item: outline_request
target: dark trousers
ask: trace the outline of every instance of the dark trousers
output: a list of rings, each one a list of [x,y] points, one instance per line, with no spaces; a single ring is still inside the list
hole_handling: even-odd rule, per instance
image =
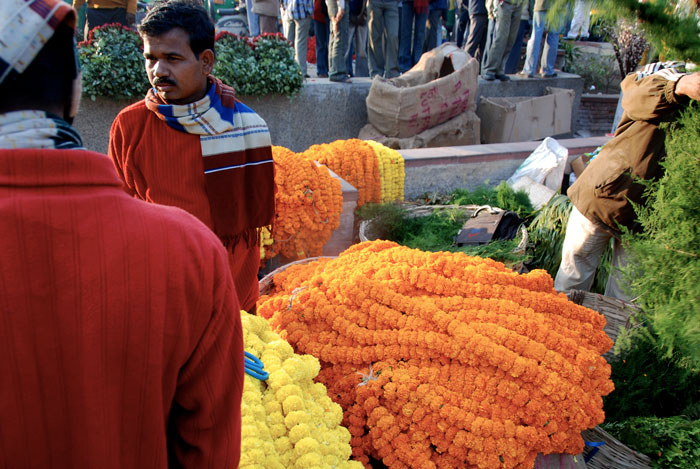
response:
[[[118,23],[127,26],[126,8],[112,8],[108,9],[102,8],[87,8],[86,21],[84,33],[84,39],[88,40],[89,31],[96,27],[112,23]]]
[[[481,64],[486,42],[487,35],[488,19],[487,15],[476,14],[478,15],[471,15],[469,25],[469,34],[464,48],[470,56],[475,57],[477,61]]]
[[[458,47],[462,48],[465,43],[466,39],[466,35],[468,31],[470,23],[469,12],[466,6],[462,5],[458,10],[457,15],[457,21],[455,37],[455,41]]]

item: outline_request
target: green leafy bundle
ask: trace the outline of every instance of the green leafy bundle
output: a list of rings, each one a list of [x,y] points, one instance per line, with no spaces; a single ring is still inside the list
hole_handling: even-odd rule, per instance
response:
[[[654,468],[671,469],[669,468],[683,469],[696,468],[700,467],[700,420],[691,420],[681,417],[660,418],[652,417],[638,417],[621,422],[606,423],[602,425],[604,429],[633,449],[650,457]]]
[[[294,58],[294,50],[288,40],[281,33],[263,33],[253,40],[255,56],[259,71],[257,79],[257,90],[256,95],[275,94],[292,95],[300,89],[303,83],[303,77],[299,66]]]
[[[656,183],[648,184],[646,207],[634,207],[644,231],[639,235],[628,234],[622,237],[630,257],[628,275],[632,291],[642,309],[647,312],[649,323],[658,334],[660,346],[670,355],[675,354],[688,357],[696,366],[700,366],[700,242],[700,192],[696,189],[700,176],[700,114],[697,104],[692,104],[673,125],[668,123],[666,145],[667,156],[663,164],[666,174]]]
[[[533,213],[533,208],[526,192],[522,190],[516,192],[503,180],[495,189],[483,186],[478,187],[473,190],[461,189],[457,189],[453,191],[448,199],[448,204],[465,205],[489,205],[515,212],[521,217],[526,217]]]
[[[518,246],[519,242],[518,238],[511,240],[495,240],[487,244],[476,246],[466,246],[458,247],[454,245],[454,238],[468,218],[466,212],[457,208],[441,210],[435,209],[432,213],[422,216],[414,216],[402,206],[396,204],[388,203],[386,204],[365,204],[357,211],[361,219],[372,220],[372,232],[383,239],[394,241],[402,245],[421,250],[433,252],[439,251],[462,252],[472,256],[485,257],[499,261],[509,265],[514,265],[526,261],[526,255],[514,252]]]
[[[216,62],[212,74],[233,88],[238,95],[258,95],[258,80],[260,72],[255,56],[252,42],[246,37],[226,32],[222,32],[217,35],[215,44],[216,52]]]
[[[143,46],[140,36],[133,30],[118,24],[108,24],[94,29],[90,32],[88,40],[79,44],[78,49],[82,72],[83,93],[93,100],[98,96],[103,96],[115,99],[127,99],[139,96],[143,96],[150,86],[145,70],[143,58]]]

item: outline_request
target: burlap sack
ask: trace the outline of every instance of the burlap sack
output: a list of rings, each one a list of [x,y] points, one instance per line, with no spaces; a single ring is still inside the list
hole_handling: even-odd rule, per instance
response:
[[[479,144],[480,130],[480,118],[472,111],[466,111],[445,122],[421,132],[416,135],[404,138],[386,136],[370,123],[360,130],[358,138],[365,140],[374,140],[388,147],[396,149],[402,149],[436,147],[468,145]]]
[[[397,78],[386,80],[375,78],[366,99],[368,120],[382,135],[402,138],[411,137],[453,118],[467,111],[475,111],[478,85],[478,62],[452,43],[445,43],[437,48],[424,54],[418,63],[410,70]]]

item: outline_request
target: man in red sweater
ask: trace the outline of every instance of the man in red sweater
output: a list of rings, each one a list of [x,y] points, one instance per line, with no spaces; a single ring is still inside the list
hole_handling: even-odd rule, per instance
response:
[[[150,205],[125,195],[108,156],[84,150],[80,137],[70,124],[80,93],[80,79],[74,42],[75,12],[62,0],[1,0],[0,5],[0,165],[0,421],[0,466],[10,468],[236,468],[240,457],[241,406],[244,366],[241,323],[238,303],[225,252],[219,240],[196,218],[178,208]]]
[[[274,172],[269,131],[264,120],[234,97],[234,91],[210,74],[214,66],[214,26],[203,8],[191,2],[177,0],[155,4],[138,28],[143,39],[147,73],[152,87],[145,99],[122,110],[113,123],[110,134],[109,153],[128,192],[143,200],[183,208],[197,217],[215,232],[229,252],[229,263],[236,288],[243,310],[254,312],[259,289],[257,276],[260,264],[260,228],[271,224],[274,216]]]

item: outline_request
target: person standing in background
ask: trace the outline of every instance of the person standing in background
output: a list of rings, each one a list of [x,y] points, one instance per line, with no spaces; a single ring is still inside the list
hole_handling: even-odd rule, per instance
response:
[[[399,55],[398,59],[401,72],[403,73],[407,71],[411,68],[419,61],[423,51],[425,36],[425,31],[428,14],[428,0],[402,0],[400,20]]]
[[[559,38],[559,30],[554,31],[546,25],[546,18],[548,10],[551,4],[551,0],[535,0],[533,15],[533,23],[532,32],[527,45],[527,50],[525,62],[521,75],[532,79],[538,71],[537,67],[539,59],[542,36],[546,33],[546,41],[542,52],[541,69],[541,76],[545,78],[553,77],[557,76],[554,67],[556,61]]]
[[[345,56],[346,64],[346,68],[350,76],[365,77],[369,76],[367,49],[368,36],[367,13],[367,0],[349,0],[349,23],[348,46]],[[353,70],[353,52],[355,56],[355,70]]]
[[[316,57],[317,77],[322,78],[328,78],[329,67],[328,58],[328,51],[330,31],[330,21],[325,0],[314,0],[313,26],[315,39]]]
[[[486,7],[485,0],[468,0],[469,28],[468,36],[464,48],[468,54],[476,59],[481,66],[487,39],[488,13]]]
[[[369,19],[368,23],[369,35],[369,45],[368,49],[370,77],[378,76],[389,79],[400,75],[398,60],[399,34],[399,15],[398,0],[368,0],[369,8]]]
[[[351,83],[346,66],[345,55],[348,46],[349,16],[347,13],[347,0],[326,0],[330,21],[330,28],[329,59],[330,63],[329,78],[330,81],[342,83]]]
[[[497,79],[503,81],[507,81],[511,79],[504,73],[504,66],[506,58],[510,52],[516,38],[520,22],[522,0],[495,0],[496,5],[495,12],[494,35],[483,66],[482,75],[485,80],[490,81]]]
[[[574,8],[573,16],[569,30],[566,37],[571,40],[579,39],[583,41],[587,40],[589,36],[590,18],[590,14],[592,5],[590,0],[576,0]]]
[[[129,27],[134,27],[136,18],[136,12],[137,0],[73,0],[72,5],[76,11],[80,11],[84,3],[87,3],[87,9],[85,26],[84,31],[84,40],[88,39],[89,31],[96,27],[107,24],[116,23]]]
[[[277,0],[253,0],[253,11],[258,15],[259,21],[259,27],[260,33],[275,33],[279,32],[279,14],[280,6]]]
[[[283,17],[284,32],[285,36],[292,44],[295,50],[295,60],[299,65],[303,78],[309,78],[307,71],[307,61],[309,30],[310,30],[314,8],[313,0],[284,0]]]
[[[448,4],[448,0],[434,0],[429,3],[429,10],[428,19],[426,25],[426,30],[424,48],[423,53],[427,52],[435,48],[442,43],[442,28],[443,18],[446,18]]]
[[[260,33],[259,17],[253,10],[253,0],[245,0],[249,34],[252,37],[257,37]]]

